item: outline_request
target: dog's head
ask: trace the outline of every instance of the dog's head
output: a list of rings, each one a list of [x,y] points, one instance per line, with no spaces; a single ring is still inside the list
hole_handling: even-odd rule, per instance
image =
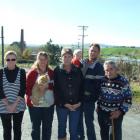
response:
[[[37,81],[38,85],[43,84],[44,84],[48,83],[48,79],[49,80],[47,75],[43,75],[39,76]]]

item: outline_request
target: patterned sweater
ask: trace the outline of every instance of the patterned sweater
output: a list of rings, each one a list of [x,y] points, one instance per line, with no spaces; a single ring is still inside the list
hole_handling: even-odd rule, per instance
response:
[[[101,93],[98,100],[98,104],[97,102],[99,108],[108,112],[118,110],[122,111],[123,113],[127,112],[132,103],[131,100],[132,102],[132,92],[131,92],[129,84],[127,80],[122,76],[118,75],[117,77],[113,79],[108,79],[106,76],[103,80],[101,86]]]

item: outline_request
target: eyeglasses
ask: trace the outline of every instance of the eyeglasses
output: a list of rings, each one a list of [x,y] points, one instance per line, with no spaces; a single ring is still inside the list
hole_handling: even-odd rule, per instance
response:
[[[16,61],[16,59],[12,58],[14,59],[6,59],[6,61]]]

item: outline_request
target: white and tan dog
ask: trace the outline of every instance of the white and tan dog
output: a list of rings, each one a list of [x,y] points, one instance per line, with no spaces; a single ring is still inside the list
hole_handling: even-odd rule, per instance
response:
[[[34,106],[47,107],[48,107],[54,104],[54,100],[53,91],[49,89],[48,88],[49,83],[50,79],[48,75],[47,74],[39,76],[32,90],[32,93],[31,100]]]

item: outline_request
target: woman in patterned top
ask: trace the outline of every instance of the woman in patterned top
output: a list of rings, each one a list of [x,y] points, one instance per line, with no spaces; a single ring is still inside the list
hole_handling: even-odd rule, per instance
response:
[[[6,67],[1,69],[0,70],[0,112],[3,128],[3,139],[6,140],[12,140],[11,130],[12,128],[12,122],[13,124],[14,140],[21,140],[21,127],[24,111],[26,107],[24,99],[25,92],[26,86],[26,77],[25,70],[18,67],[17,68],[16,61],[17,57],[16,52],[12,51],[9,51],[5,53]]]
[[[122,123],[124,114],[126,113],[131,105],[132,94],[130,89],[129,84],[126,78],[118,74],[118,68],[115,63],[116,62],[111,61],[107,61],[104,63],[105,77],[102,82],[101,87],[101,93],[98,100],[98,106],[97,110],[98,114],[98,119],[101,131],[100,130],[102,140],[109,140],[113,138],[114,136],[115,140],[122,140]],[[113,129],[110,131],[111,126]]]

